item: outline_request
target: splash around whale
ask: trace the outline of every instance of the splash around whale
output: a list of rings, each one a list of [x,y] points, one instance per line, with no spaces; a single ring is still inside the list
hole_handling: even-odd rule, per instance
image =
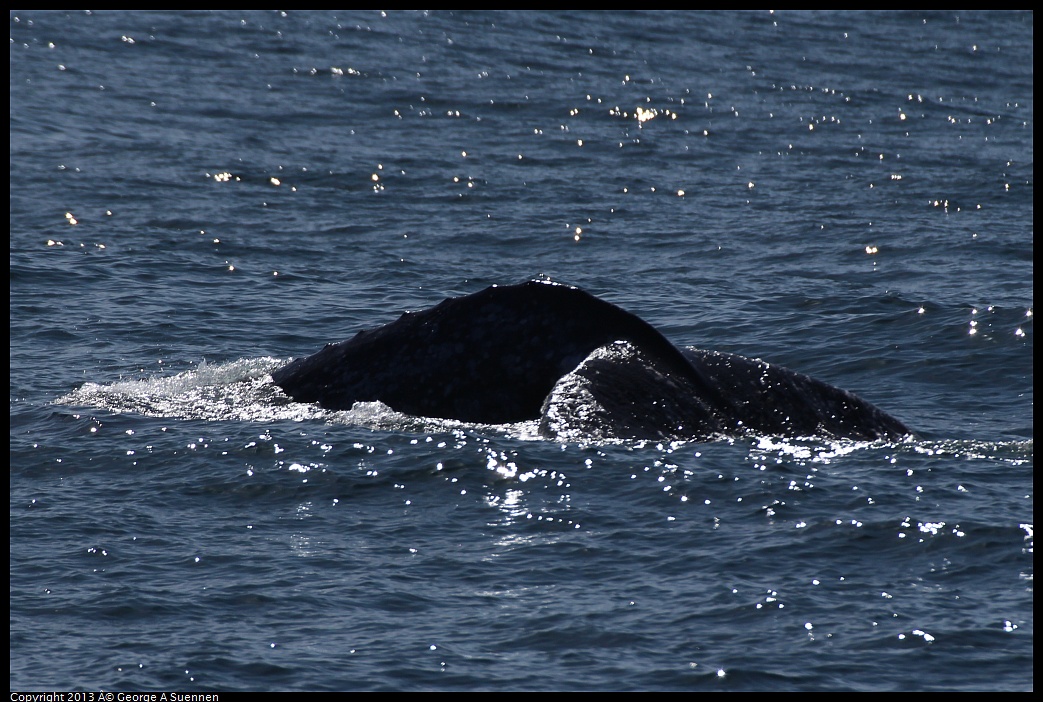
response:
[[[490,287],[473,294],[446,300],[427,310],[405,313],[395,321],[293,361],[273,372],[273,380],[290,398],[332,410],[349,410],[356,402],[379,401],[404,414],[488,424],[538,420],[540,433],[551,438],[707,440],[751,434],[865,440],[898,440],[912,433],[902,422],[851,393],[785,368],[732,354],[694,349],[678,349],[647,322],[578,288],[544,281],[531,281],[516,285]]]

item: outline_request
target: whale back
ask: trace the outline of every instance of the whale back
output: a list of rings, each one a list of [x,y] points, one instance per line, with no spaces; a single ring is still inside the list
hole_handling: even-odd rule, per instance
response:
[[[560,378],[574,369],[595,349],[615,341],[627,341],[655,360],[660,369],[683,378],[699,391],[713,392],[679,350],[647,322],[578,288],[549,282],[531,281],[514,286],[494,286],[464,297],[450,298],[427,310],[404,313],[398,320],[377,329],[362,331],[349,340],[327,346],[311,356],[294,361],[273,373],[273,381],[296,401],[317,403],[329,410],[347,410],[358,401],[379,401],[406,414],[494,424],[538,419],[545,399]]]
[[[492,287],[467,296],[448,299],[427,310],[406,313],[394,322],[327,346],[310,356],[296,360],[273,372],[273,381],[297,402],[317,403],[329,410],[350,410],[356,402],[379,401],[405,414],[493,425],[539,419],[539,433],[555,439],[703,439],[747,434],[895,440],[912,433],[903,423],[851,393],[796,372],[755,359],[700,349],[679,350],[645,321],[582,290],[566,285],[532,281],[520,285]]]

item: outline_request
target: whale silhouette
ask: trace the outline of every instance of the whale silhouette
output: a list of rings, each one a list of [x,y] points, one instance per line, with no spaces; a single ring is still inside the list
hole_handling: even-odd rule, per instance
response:
[[[539,419],[540,434],[556,438],[705,440],[751,434],[843,438],[860,440],[899,439],[913,432],[900,421],[851,393],[787,369],[738,355],[694,349],[679,350],[647,322],[576,287],[543,281],[531,281],[516,285],[494,286],[467,296],[448,299],[429,309],[405,313],[397,320],[291,362],[272,373],[273,380],[293,401],[315,403],[329,410],[349,410],[358,401],[379,401],[402,413],[491,425]]]

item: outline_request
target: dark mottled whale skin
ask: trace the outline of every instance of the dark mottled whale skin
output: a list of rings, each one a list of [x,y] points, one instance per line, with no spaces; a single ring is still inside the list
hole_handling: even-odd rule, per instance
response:
[[[494,286],[467,296],[448,299],[429,309],[404,314],[394,322],[324,348],[311,356],[294,361],[272,373],[274,382],[296,401],[317,403],[330,410],[347,410],[359,401],[379,401],[404,414],[494,424],[538,419],[542,435],[561,438],[707,439],[751,433],[790,436],[821,436],[862,440],[897,439],[912,433],[903,423],[852,394],[793,371],[736,355],[691,349],[681,351],[644,320],[575,287],[532,280],[516,286]]]

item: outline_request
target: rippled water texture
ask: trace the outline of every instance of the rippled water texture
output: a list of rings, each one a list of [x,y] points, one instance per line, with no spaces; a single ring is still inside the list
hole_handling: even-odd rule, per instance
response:
[[[355,12],[10,12],[11,690],[1031,690],[1033,683],[1033,14],[1008,12]],[[856,393],[913,427],[917,437],[892,444],[760,436],[718,442],[544,441],[531,421],[497,427],[411,417],[372,402],[339,413],[288,400],[269,381],[280,364],[450,297],[538,277],[574,284],[647,320],[675,344],[765,359]]]

